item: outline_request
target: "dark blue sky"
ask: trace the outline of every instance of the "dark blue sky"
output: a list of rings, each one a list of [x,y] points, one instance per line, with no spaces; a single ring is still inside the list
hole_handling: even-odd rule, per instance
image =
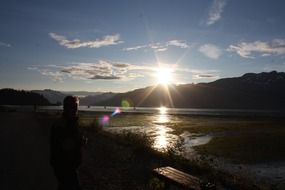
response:
[[[198,1],[194,0],[162,1],[130,0],[78,1],[66,0],[50,1],[46,0],[28,1],[2,0],[0,10],[0,88],[7,87],[21,89],[42,89],[104,91],[125,91],[150,85],[157,83],[156,73],[160,70],[167,68],[172,72],[172,83],[193,83],[213,81],[219,78],[239,76],[248,72],[261,72],[274,70],[285,71],[285,14],[284,10],[285,2],[280,0],[267,1],[261,0],[204,0]]]

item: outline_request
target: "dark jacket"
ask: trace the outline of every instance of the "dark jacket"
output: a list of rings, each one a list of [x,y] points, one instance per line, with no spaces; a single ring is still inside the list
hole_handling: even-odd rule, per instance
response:
[[[56,169],[65,169],[69,170],[78,168],[82,160],[82,152],[83,140],[83,136],[79,130],[78,125],[78,119],[76,118],[73,120],[69,120],[64,117],[62,117],[52,126],[50,136],[50,164]]]

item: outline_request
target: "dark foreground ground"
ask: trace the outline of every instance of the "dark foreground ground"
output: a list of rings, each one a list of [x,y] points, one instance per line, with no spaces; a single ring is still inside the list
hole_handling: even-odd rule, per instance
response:
[[[1,152],[0,161],[0,190],[49,190],[56,189],[56,181],[49,163],[49,129],[48,124],[44,126],[40,127],[41,126],[39,122],[36,118],[35,114],[31,113],[18,113],[14,112],[12,113],[0,112],[0,148]]]
[[[1,152],[0,161],[0,190],[51,190],[56,189],[57,183],[50,165],[49,164],[49,130],[55,118],[54,116],[31,113],[5,112],[0,112],[0,148]],[[147,189],[150,171],[148,171],[150,162],[148,158],[136,157],[139,154],[132,153],[131,149],[125,146],[118,144],[110,138],[96,132],[90,136],[88,145],[84,148],[84,160],[79,172],[82,185],[84,189]],[[88,129],[91,134],[95,131]]]
[[[151,149],[146,147],[150,142],[146,139],[141,137],[128,134],[121,136],[115,136],[99,130],[93,124],[91,126],[83,126],[83,129],[86,133],[89,139],[88,145],[84,148],[84,159],[79,171],[80,180],[82,184],[83,189],[89,190],[98,189],[149,189],[157,185],[154,181],[151,170],[157,167],[169,165],[182,170],[199,177],[204,180],[213,182],[217,184],[218,189],[271,189],[271,186],[258,186],[242,179],[236,176],[232,176],[228,174],[215,171],[205,165],[197,165],[194,163],[190,163],[173,155],[173,152],[163,153],[156,152]],[[0,148],[1,152],[0,163],[0,190],[10,189],[33,190],[49,190],[56,189],[57,183],[49,163],[49,130],[56,116],[43,113],[34,113],[0,112]]]

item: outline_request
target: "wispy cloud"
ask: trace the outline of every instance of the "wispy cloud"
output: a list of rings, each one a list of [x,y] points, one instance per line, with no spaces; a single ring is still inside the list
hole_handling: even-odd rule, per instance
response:
[[[148,47],[147,45],[138,45],[140,46],[136,46],[122,49],[125,51],[132,51],[142,49]]]
[[[140,45],[132,47],[122,49],[125,51],[133,51],[142,49],[146,50],[149,49],[153,49],[155,51],[160,52],[168,50],[169,47],[173,47],[182,48],[182,49],[191,47],[186,41],[182,40],[172,40],[162,43],[161,42],[153,43],[145,45]]]
[[[222,51],[218,46],[211,44],[205,44],[201,46],[200,45],[199,51],[205,55],[206,56],[212,59],[217,59],[222,55]]]
[[[47,69],[43,69],[45,70],[41,70],[41,74],[49,77],[55,82],[63,82],[66,77],[66,76],[61,73],[62,72],[56,71],[51,71]]]
[[[52,65],[47,65],[45,66],[31,66],[27,68],[29,70],[36,71],[40,72],[43,76],[46,76],[52,80],[52,81],[57,82],[63,82],[66,78],[67,76],[63,73],[61,71],[57,70],[58,66]]]
[[[186,41],[180,40],[172,40],[167,42],[167,46],[175,46],[181,48],[189,48],[190,47],[187,43]]]
[[[106,80],[121,79],[127,77],[127,72],[131,69],[131,65],[124,63],[111,62],[109,61],[101,60],[97,63],[79,63],[75,65],[71,66],[64,67],[61,71],[62,72],[70,74],[73,78],[82,79],[101,79]]]
[[[190,69],[183,67],[178,67],[178,65],[169,64],[151,65],[138,65],[121,62],[110,61],[104,60],[100,60],[95,63],[75,63],[68,65],[50,65],[32,66],[28,67],[29,70],[34,71],[40,72],[44,76],[49,78],[55,82],[63,82],[71,79],[75,80],[79,80],[89,82],[93,80],[116,81],[129,81],[137,78],[146,77],[156,78],[155,73],[161,70],[161,67],[167,68],[171,68],[172,72],[178,77],[175,83],[181,83],[179,76],[182,76],[186,74],[192,76],[192,79],[196,80],[209,79],[219,79],[219,71],[215,70],[196,70]]]
[[[0,48],[2,46],[3,47],[7,47],[8,48],[12,47],[12,45],[8,43],[2,42],[0,40]]]
[[[105,36],[100,39],[98,39],[87,41],[82,41],[78,39],[68,40],[65,36],[61,35],[52,32],[48,34],[52,39],[56,40],[59,44],[67,48],[73,49],[78,48],[84,47],[93,48],[98,48],[106,46],[114,45],[119,44],[124,42],[120,40],[120,34],[110,35]]]
[[[154,70],[154,67],[145,66],[141,66],[120,62],[115,62],[103,60],[99,60],[98,62],[94,63],[80,63],[72,64],[68,66],[55,65],[37,66],[28,67],[29,70],[35,70],[41,73],[41,74],[50,78],[54,81],[61,82],[65,80],[63,79],[71,78],[75,80],[129,80],[140,77],[143,77],[143,71],[147,71]]]
[[[253,42],[242,42],[236,45],[230,45],[228,49],[227,48],[228,51],[237,53],[239,55],[244,58],[254,58],[254,56],[253,54],[261,55],[262,56],[281,55],[285,55],[285,39],[275,39],[270,42],[257,41]]]
[[[207,23],[208,26],[213,24],[220,20],[221,19],[221,15],[223,11],[226,4],[226,1],[224,0],[214,0],[214,1],[210,9],[208,18]]]
[[[219,79],[220,77],[219,75],[220,71],[216,70],[190,70],[190,71],[192,74],[192,79],[196,80],[205,79]]]
[[[122,79],[118,76],[108,76],[96,75],[90,78],[91,79],[100,79],[107,80],[118,79]]]

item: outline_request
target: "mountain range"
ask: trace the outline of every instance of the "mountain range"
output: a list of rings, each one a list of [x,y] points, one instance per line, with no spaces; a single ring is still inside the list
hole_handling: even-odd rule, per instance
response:
[[[254,73],[247,73],[240,77],[228,78],[220,79],[213,82],[193,84],[175,85],[165,86],[161,85],[143,88],[124,93],[117,94],[113,97],[105,101],[101,102],[96,105],[120,106],[123,99],[129,101],[132,106],[151,107],[157,107],[162,106],[180,108],[210,108],[233,109],[285,109],[285,73],[273,71],[271,72],[265,72],[256,74]]]
[[[45,89],[43,90],[34,90],[30,91],[41,95],[42,95],[47,99],[48,99],[50,103],[59,105],[62,104],[64,98],[68,95],[72,95],[80,97],[81,101],[80,102],[81,105],[88,105],[93,104],[93,103],[98,101],[99,100],[106,100],[103,98],[101,98],[104,93],[102,92],[97,92],[79,91],[57,91],[49,89]],[[109,97],[107,93],[106,97]],[[100,95],[102,96],[99,96]],[[95,98],[96,97],[98,98]]]
[[[273,71],[272,72],[252,73],[247,73],[240,77],[226,78],[207,83],[175,85],[167,85],[169,86],[159,85],[146,87],[123,93],[101,92],[63,92],[46,89],[47,90],[34,90],[31,92],[39,94],[48,100],[51,104],[60,104],[66,95],[81,95],[80,100],[80,105],[103,106],[122,106],[122,102],[128,102],[127,104],[132,107],[158,107],[162,106],[180,108],[210,108],[233,109],[284,109],[285,105],[285,73]],[[1,102],[4,104],[5,100]]]

